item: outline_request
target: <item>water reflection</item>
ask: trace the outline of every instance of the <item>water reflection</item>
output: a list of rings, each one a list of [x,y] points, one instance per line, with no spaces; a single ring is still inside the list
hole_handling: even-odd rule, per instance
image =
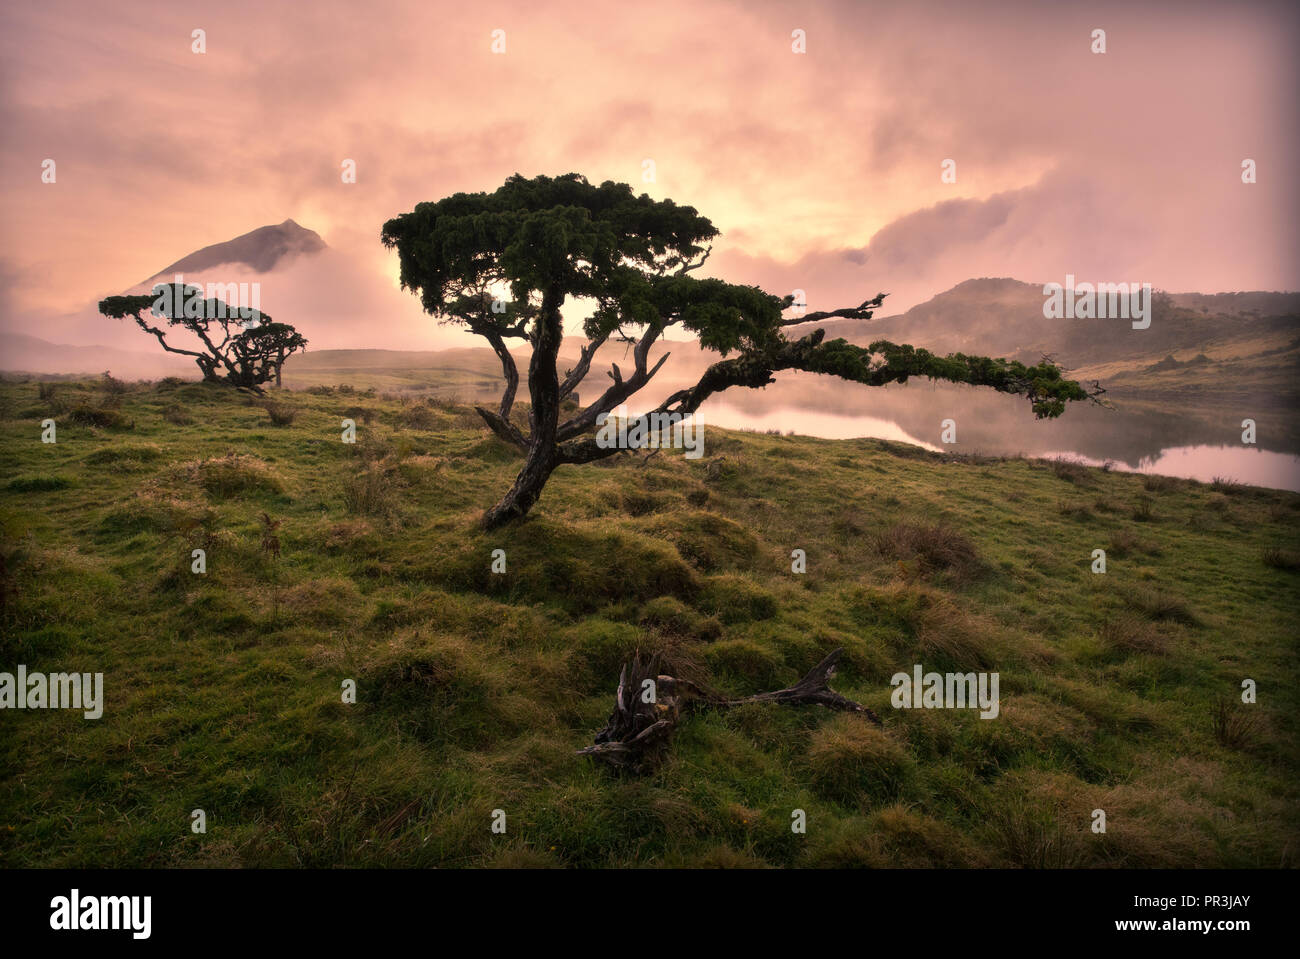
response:
[[[1114,397],[1116,409],[1074,405],[1058,420],[1036,420],[1024,400],[970,387],[924,382],[872,388],[801,374],[785,374],[767,390],[735,390],[707,401],[699,412],[706,424],[735,429],[788,432],[830,438],[872,437],[909,443],[934,451],[1042,457],[1062,456],[1092,465],[1110,464],[1119,469],[1207,481],[1220,477],[1252,485],[1300,491],[1300,444],[1294,412],[1268,396],[1235,395],[1229,400],[1188,396],[1164,403],[1136,395]],[[1242,419],[1257,421],[1257,446],[1241,444]],[[946,418],[956,420],[957,444],[941,443],[941,424]]]
[[[1300,491],[1300,456],[1246,447],[1208,446],[1187,446],[1163,450],[1158,455],[1141,459],[1135,468],[1122,463],[1110,465],[1137,472],[1163,475],[1209,482],[1221,478],[1262,487]],[[1068,451],[1042,454],[1048,458],[1058,456],[1092,466],[1101,466],[1105,463]]]

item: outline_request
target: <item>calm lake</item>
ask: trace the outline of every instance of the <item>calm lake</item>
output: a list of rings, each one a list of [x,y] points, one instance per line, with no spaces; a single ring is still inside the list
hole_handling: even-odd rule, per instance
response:
[[[1074,406],[1057,420],[1036,420],[1023,400],[962,387],[924,385],[867,389],[848,385],[831,393],[794,389],[796,403],[790,403],[792,390],[736,391],[706,401],[699,414],[705,426],[798,434],[837,439],[869,437],[908,443],[933,451],[1064,458],[1090,465],[1211,482],[1217,477],[1263,487],[1300,491],[1300,450],[1293,435],[1290,411],[1269,410],[1266,403],[1240,402],[1200,411],[1189,405],[1162,408],[1149,404],[1117,404],[1117,409]],[[1257,420],[1257,445],[1243,444],[1241,422],[1247,417]],[[941,436],[943,420],[953,420],[957,443],[945,444]]]

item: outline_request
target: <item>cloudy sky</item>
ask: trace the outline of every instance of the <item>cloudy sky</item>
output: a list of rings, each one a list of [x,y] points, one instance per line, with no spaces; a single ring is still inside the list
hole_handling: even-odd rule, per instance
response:
[[[492,190],[509,175],[578,172],[694,205],[724,231],[709,265],[715,275],[781,292],[803,288],[813,309],[853,304],[883,289],[894,313],[973,276],[1149,282],[1170,290],[1299,289],[1297,6],[1265,3],[905,3],[550,2],[132,2],[47,2],[6,5],[0,15],[0,326],[64,342],[97,342],[95,328],[58,319],[143,279],[193,250],[290,217],[321,234],[334,250],[327,269],[296,268],[262,288],[265,309],[307,331],[315,346],[429,347],[456,343],[394,288],[395,261],[377,239],[385,219],[452,192]],[[356,160],[357,183],[341,182],[343,160]],[[1258,183],[1240,181],[1246,158],[1256,161]],[[55,184],[40,181],[46,158],[57,161]],[[1090,52],[1095,29],[1105,30],[1106,54]],[[206,31],[206,54],[191,51],[195,29]],[[791,51],[794,30],[806,32],[806,54]],[[492,53],[492,31],[505,30],[505,53]],[[956,183],[941,182],[945,159],[955,160]],[[643,182],[643,161],[654,160],[655,182]]]

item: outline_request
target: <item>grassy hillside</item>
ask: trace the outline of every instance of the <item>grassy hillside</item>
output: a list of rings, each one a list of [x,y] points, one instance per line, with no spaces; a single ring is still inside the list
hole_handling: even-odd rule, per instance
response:
[[[103,671],[107,702],[102,720],[54,710],[0,712],[0,863],[11,866],[479,866],[775,865],[780,866],[1295,866],[1300,787],[1296,690],[1300,495],[1094,471],[1055,462],[944,457],[893,444],[709,431],[702,460],[664,453],[557,472],[529,523],[488,535],[475,522],[511,481],[519,460],[463,407],[335,391],[276,396],[281,427],[244,395],[195,383],[140,386],[0,384],[0,516],[5,577],[0,669]],[[788,685],[838,645],[847,651],[835,688],[879,712],[885,727],[820,709],[755,705],[689,719],[656,775],[621,780],[573,755],[606,720],[621,661],[637,648],[662,652],[670,671],[738,696]],[[919,663],[932,670],[998,670],[1002,713],[891,709],[889,676]],[[263,550],[262,512],[278,522],[279,558]],[[1240,681],[1257,680],[1259,704],[1240,704]],[[58,444],[41,444],[39,421],[57,419]],[[207,575],[190,573],[191,548],[207,549]],[[340,442],[342,417],[358,421],[357,444]],[[1108,550],[1108,573],[1089,572],[1094,548]],[[808,574],[789,572],[794,548],[807,550]],[[791,833],[791,810],[807,811],[807,835]],[[507,550],[507,573],[489,572],[494,548]],[[207,812],[207,834],[190,832],[191,810]],[[1088,829],[1095,808],[1108,815],[1104,836]],[[345,679],[357,681],[358,703],[340,701]],[[490,831],[493,809],[506,811],[506,834]]]

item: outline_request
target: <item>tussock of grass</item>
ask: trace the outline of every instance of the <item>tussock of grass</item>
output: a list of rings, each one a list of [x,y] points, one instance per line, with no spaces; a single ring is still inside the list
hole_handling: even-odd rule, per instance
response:
[[[126,444],[117,446],[111,446],[94,451],[85,457],[84,462],[91,465],[107,465],[130,468],[156,462],[164,458],[164,451],[156,444]]]
[[[134,427],[134,421],[129,421],[117,410],[102,406],[96,406],[84,403],[71,407],[67,414],[67,418],[74,424],[85,426],[113,429],[129,429]]]
[[[1122,615],[1107,620],[1102,625],[1099,632],[1100,639],[1107,650],[1118,655],[1140,654],[1149,655],[1160,655],[1166,652],[1168,647],[1168,640],[1153,623],[1132,615]]]
[[[1153,620],[1161,621],[1169,620],[1190,625],[1197,625],[1199,620],[1183,598],[1169,590],[1156,587],[1140,585],[1129,590],[1125,597],[1126,602],[1133,608]]]
[[[914,623],[917,661],[943,671],[961,671],[991,668],[995,662],[990,624],[977,621],[959,605],[942,596],[931,596],[924,599]]]
[[[1089,507],[1085,504],[1071,503],[1064,501],[1058,501],[1057,510],[1061,516],[1073,519],[1085,521],[1092,520],[1094,517]]]
[[[645,629],[654,629],[707,642],[720,638],[724,631],[722,623],[714,616],[705,617],[673,596],[661,596],[653,599],[642,606],[637,622]]]
[[[165,421],[173,425],[190,425],[194,423],[194,419],[186,409],[186,408],[178,404],[169,404],[164,407],[161,415]]]
[[[1139,496],[1135,502],[1132,511],[1131,516],[1134,521],[1141,522],[1152,522],[1156,517],[1154,506],[1154,502],[1150,497],[1144,496]]]
[[[925,573],[941,572],[950,574],[959,581],[970,580],[981,574],[984,568],[974,545],[967,536],[955,529],[944,525],[935,526],[911,523],[897,523],[878,536],[876,544],[878,550],[884,558],[903,562],[916,561]]]
[[[784,687],[785,672],[780,656],[768,647],[750,640],[742,639],[728,639],[715,642],[705,650],[705,659],[712,673],[724,676],[731,681],[729,685],[746,694]]]
[[[1160,554],[1160,547],[1150,540],[1141,538],[1130,530],[1119,528],[1111,534],[1106,548],[1109,555],[1119,558],[1123,558],[1139,553],[1155,556]]]
[[[1091,471],[1086,467],[1078,463],[1061,458],[1056,458],[1050,461],[1052,472],[1058,478],[1074,484],[1084,484],[1090,481]]]
[[[395,515],[398,509],[398,496],[392,476],[381,466],[371,463],[352,475],[344,479],[341,485],[342,497],[345,509],[352,514],[385,520]]]
[[[769,619],[777,614],[778,604],[775,596],[746,577],[735,574],[720,574],[709,579],[698,601],[699,608],[710,614],[718,617],[725,625]]]
[[[999,803],[990,821],[991,832],[1002,856],[1013,866],[1031,869],[1056,869],[1077,868],[1085,863],[1085,855],[1082,837],[1077,829],[1070,829],[1051,811],[1025,797],[1015,795]]]
[[[227,499],[249,495],[282,493],[285,488],[283,481],[271,466],[255,456],[231,451],[222,456],[185,462],[174,468],[173,474],[176,479],[202,489],[215,499]]]
[[[1166,492],[1181,488],[1183,484],[1176,478],[1154,474],[1149,474],[1143,477],[1143,488],[1149,492]]]
[[[712,512],[683,510],[679,508],[670,515],[654,522],[649,527],[650,531],[673,543],[680,555],[696,569],[708,573],[718,571],[752,568],[759,550],[759,541],[752,532],[733,520]]]
[[[848,716],[837,716],[814,732],[807,749],[806,762],[810,784],[817,794],[853,808],[864,802],[877,804],[898,799],[912,778],[914,762],[903,746],[886,731]]]
[[[268,415],[271,424],[278,427],[284,427],[292,425],[297,415],[297,411],[293,406],[282,402],[268,401],[262,404]]]
[[[1248,706],[1221,697],[1214,704],[1211,714],[1212,726],[1216,740],[1222,745],[1230,749],[1244,749],[1252,743],[1256,729],[1255,718],[1247,712]]]

